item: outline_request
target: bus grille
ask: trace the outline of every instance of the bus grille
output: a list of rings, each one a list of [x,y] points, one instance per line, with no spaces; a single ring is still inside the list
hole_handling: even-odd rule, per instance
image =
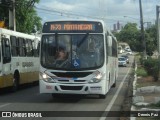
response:
[[[85,80],[73,80],[75,81],[71,80],[72,81],[68,80],[57,80],[58,82],[65,83],[73,83],[71,84],[76,83],[83,83],[87,81]]]
[[[64,90],[80,90],[84,87],[82,86],[66,86],[60,85],[61,89]]]
[[[71,77],[69,78],[76,77],[85,77],[93,73],[94,72],[62,72],[64,73],[60,72],[52,72],[52,74],[56,75],[58,77]]]

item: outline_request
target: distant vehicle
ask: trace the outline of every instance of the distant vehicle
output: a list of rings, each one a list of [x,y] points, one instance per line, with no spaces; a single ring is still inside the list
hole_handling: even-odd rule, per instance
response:
[[[125,51],[130,51],[130,48],[128,46],[126,49],[125,47]]]
[[[121,54],[123,53],[123,49],[122,46],[118,46],[118,53]]]
[[[0,89],[3,88],[10,87],[14,88],[11,90],[16,91],[21,84],[30,83],[37,81],[38,81],[39,69],[39,57],[38,46],[40,39],[40,37],[36,37],[35,35],[31,35],[13,31],[2,28],[0,28],[0,53]]]
[[[127,63],[129,64],[129,59],[128,55],[123,55],[120,57],[124,57],[125,58]]]
[[[120,66],[122,66],[126,67],[127,65],[126,59],[123,57],[119,57],[118,60],[118,65]]]
[[[40,72],[39,81],[40,93],[52,93],[53,97],[59,94],[97,94],[100,98],[104,98],[109,91],[111,87],[115,87],[118,73],[118,47],[116,37],[114,37],[112,33],[107,29],[104,22],[100,20],[63,20],[59,21],[52,21],[44,23],[42,31],[41,47],[40,52]],[[57,52],[59,53],[61,45],[65,54],[65,59],[61,60],[57,59]]]
[[[132,55],[133,54],[131,50],[128,50],[126,54],[128,55]]]

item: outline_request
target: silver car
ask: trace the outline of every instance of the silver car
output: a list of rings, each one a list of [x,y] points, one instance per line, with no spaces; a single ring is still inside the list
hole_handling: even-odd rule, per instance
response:
[[[121,66],[125,66],[126,67],[127,66],[127,62],[125,58],[123,57],[119,57],[118,60],[118,65]]]
[[[129,64],[129,59],[128,55],[123,55],[120,57],[124,57],[126,60],[127,64]]]

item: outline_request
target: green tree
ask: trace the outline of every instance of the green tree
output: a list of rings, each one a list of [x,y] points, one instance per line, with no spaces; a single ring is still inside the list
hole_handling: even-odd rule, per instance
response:
[[[35,32],[35,28],[37,29],[36,31],[39,31],[42,27],[41,22],[41,18],[37,16],[37,14],[33,6],[34,2],[38,3],[41,0],[29,0],[31,1],[25,0],[16,0],[17,5],[16,6],[16,23],[17,31],[23,32],[26,33],[30,33]]]
[[[40,31],[42,27],[41,20],[41,19],[37,14],[35,9],[34,8],[34,3],[39,3],[40,0],[16,0],[15,4],[16,18],[16,31],[17,31],[25,33],[30,33],[28,34],[38,31]],[[2,5],[6,8],[4,8],[0,9],[0,13],[4,13],[4,18],[6,18],[7,24],[9,20],[8,16],[9,6],[11,7],[12,3],[9,3],[9,5],[3,3]],[[6,12],[7,10],[7,14]]]
[[[152,25],[151,27],[145,30],[145,34],[146,46],[146,51],[148,55],[152,55],[153,53],[157,48],[157,36],[156,25]]]
[[[127,23],[121,31],[117,34],[115,34],[118,40],[124,42],[128,43],[130,46],[132,50],[137,51],[142,51],[142,45],[140,39],[140,32],[137,28],[137,24],[135,23]]]
[[[132,50],[140,52],[142,52],[144,48],[143,47],[141,36],[141,32],[138,28],[137,30],[137,24],[135,23],[129,23],[124,26],[124,27],[119,33],[115,33],[115,35],[117,38],[117,40],[125,42],[129,44]],[[145,30],[145,35],[146,47],[146,51],[148,55],[152,55],[153,53],[157,48],[156,46],[157,42],[157,35],[156,26],[154,25],[149,28]]]

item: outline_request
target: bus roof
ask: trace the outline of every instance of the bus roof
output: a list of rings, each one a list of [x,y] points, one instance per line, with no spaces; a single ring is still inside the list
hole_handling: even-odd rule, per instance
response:
[[[98,22],[102,22],[100,23],[104,24],[104,21],[99,19],[54,19],[56,20],[48,21],[47,21],[43,23],[51,22],[64,21],[85,21]]]
[[[16,36],[30,39],[39,38],[41,38],[35,35],[31,35],[19,32],[6,29],[2,28],[0,28],[0,34],[4,34]]]
[[[56,20],[51,21],[47,21],[43,24],[43,28],[42,33],[49,33],[56,32],[60,32],[64,33],[62,32],[68,32],[63,29],[63,31],[59,30],[60,31],[53,29],[55,30],[48,30],[52,27],[50,25],[52,24],[66,23],[69,24],[67,23],[71,24],[68,22],[73,22],[73,24],[71,23],[72,25],[77,24],[78,24],[78,21],[80,25],[82,23],[80,22],[85,22],[85,24],[89,24],[89,22],[94,23],[96,23],[97,25],[93,26],[95,27],[91,27],[96,29],[92,30],[94,29],[90,30],[90,32],[102,32],[101,30],[106,31],[111,34],[112,33],[108,30],[104,21],[99,19],[58,19]],[[98,21],[100,24],[101,22],[102,28],[100,31],[99,27],[96,26],[98,26]],[[72,29],[72,33],[73,31],[75,32],[79,32],[77,31]],[[84,32],[87,32],[87,30],[84,30]],[[56,27],[58,26],[54,26],[54,28]],[[51,24],[49,25],[46,24]]]

